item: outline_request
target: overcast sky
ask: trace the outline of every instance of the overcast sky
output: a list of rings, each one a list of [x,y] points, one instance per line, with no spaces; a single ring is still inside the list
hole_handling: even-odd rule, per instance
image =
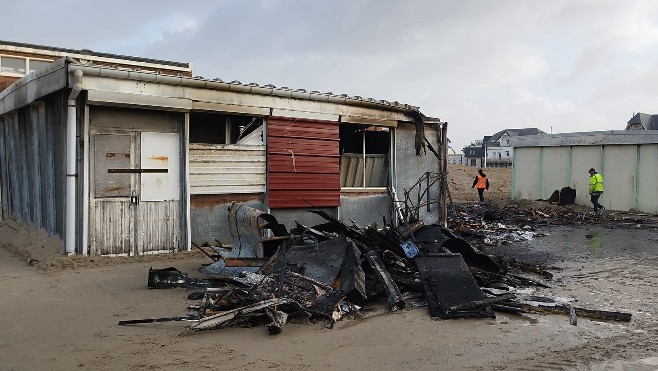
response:
[[[658,81],[658,2],[634,0],[550,1],[439,0],[429,1],[357,0],[298,0],[168,1],[113,0],[108,2],[23,0],[2,2],[0,14],[0,39],[11,41],[193,63],[194,75],[232,80],[384,99],[419,106],[424,114],[448,121],[451,144],[458,150],[472,141],[506,128],[536,127],[552,133],[622,129],[635,112],[657,113],[656,100]]]

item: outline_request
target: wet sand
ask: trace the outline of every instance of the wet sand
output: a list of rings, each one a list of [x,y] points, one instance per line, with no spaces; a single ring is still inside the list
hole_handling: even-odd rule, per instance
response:
[[[148,268],[176,267],[193,275],[206,258],[193,255],[162,256],[150,261],[124,259],[118,264],[98,264],[41,268],[31,267],[7,250],[17,250],[5,242],[0,250],[0,298],[0,370],[141,369],[272,369],[289,370],[312,369],[370,370],[395,369],[444,370],[472,369],[481,370],[556,370],[657,370],[658,344],[658,289],[656,244],[658,233],[642,229],[591,230],[566,227],[552,227],[547,236],[522,244],[492,247],[491,251],[521,258],[538,259],[555,267],[554,287],[537,291],[536,295],[574,298],[580,307],[632,312],[634,317],[630,323],[604,322],[580,318],[577,326],[570,326],[568,317],[559,315],[513,315],[497,312],[497,319],[432,320],[425,307],[389,313],[383,302],[368,305],[364,318],[339,322],[332,330],[321,324],[289,323],[280,335],[270,337],[264,327],[223,329],[191,334],[186,331],[184,322],[178,322],[132,326],[117,326],[118,320],[186,315],[187,293],[186,289],[148,290],[146,284]]]

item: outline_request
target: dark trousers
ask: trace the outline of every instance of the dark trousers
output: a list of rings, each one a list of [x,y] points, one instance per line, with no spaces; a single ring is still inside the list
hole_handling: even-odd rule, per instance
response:
[[[596,192],[591,194],[591,201],[594,206],[594,210],[597,211],[603,208],[603,206],[597,202],[602,193],[598,192]]]
[[[485,188],[477,188],[478,193],[480,201],[480,202],[484,202],[484,194]]]

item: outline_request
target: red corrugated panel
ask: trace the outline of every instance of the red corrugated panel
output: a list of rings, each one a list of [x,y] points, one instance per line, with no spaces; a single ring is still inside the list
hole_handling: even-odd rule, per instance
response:
[[[269,118],[267,126],[268,176],[268,204],[271,208],[318,207],[340,206],[339,134],[339,127],[337,122],[282,118]]]
[[[290,154],[283,155],[275,154],[268,155],[268,166],[270,172],[291,172],[314,173],[340,173],[339,163],[336,161],[328,164],[325,157],[295,155],[294,157]]]
[[[295,155],[330,156],[338,157],[339,153],[338,142],[326,140],[295,138],[290,138],[272,137],[268,136],[268,153],[276,154]]]
[[[311,121],[298,121],[292,120],[270,119],[268,122],[268,133],[273,136],[280,137],[287,137],[313,139],[332,140],[339,141],[339,134],[334,125],[337,126],[337,122],[329,124],[325,122]]]
[[[333,190],[340,191],[340,178],[335,176],[334,174],[283,173],[279,173],[275,176],[270,178],[268,185],[270,191],[275,190],[306,190],[310,191],[317,190]]]
[[[330,207],[341,206],[336,203],[336,198],[340,196],[339,192],[335,193],[323,192],[305,192],[302,194],[297,191],[280,191],[269,194],[268,202],[272,208],[272,204],[279,205],[273,208],[291,208]]]

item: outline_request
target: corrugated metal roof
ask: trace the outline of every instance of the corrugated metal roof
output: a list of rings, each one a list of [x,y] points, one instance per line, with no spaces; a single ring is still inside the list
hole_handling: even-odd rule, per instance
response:
[[[611,131],[580,132],[572,133],[550,134],[544,134],[511,138],[510,141],[510,146],[515,147],[545,147],[603,145],[624,145],[653,144],[658,143],[658,132],[649,130],[648,131],[638,130],[615,130]]]
[[[276,96],[286,98],[307,100],[332,103],[375,108],[407,113],[412,116],[421,118],[425,124],[441,124],[441,119],[426,116],[421,112],[419,107],[398,102],[371,98],[364,98],[360,96],[350,96],[346,94],[335,94],[331,92],[308,91],[304,89],[294,89],[286,87],[277,87],[272,84],[260,85],[256,83],[243,83],[237,80],[225,81],[219,78],[206,79],[202,76],[187,77],[180,75],[169,75],[141,70],[137,68],[128,68],[116,66],[110,67],[81,62],[67,56],[67,63],[71,63],[70,68],[80,67],[87,74],[130,80],[166,83],[197,87],[210,89],[241,92],[253,94]],[[0,93],[0,101],[13,91],[45,74],[41,71],[37,71],[25,76]],[[61,63],[59,60],[52,63]]]
[[[181,84],[188,85],[225,90],[231,90],[256,94],[271,95],[300,99],[303,99],[345,104],[358,103],[362,105],[366,104],[375,107],[384,107],[401,111],[410,112],[419,112],[419,107],[394,101],[370,98],[366,98],[359,96],[350,96],[347,94],[336,94],[332,92],[321,92],[316,90],[308,91],[305,89],[295,89],[287,87],[278,87],[272,84],[261,85],[255,82],[245,83],[238,80],[225,81],[220,78],[207,79],[202,76],[195,76],[191,78],[180,75],[176,76],[154,73],[137,69],[117,67],[111,68],[107,67],[81,63],[77,62],[71,66],[90,66],[105,71],[121,71],[127,74],[124,78],[131,79],[153,81],[156,79],[152,76],[169,77],[175,77],[181,80]],[[430,124],[440,123],[440,119],[425,116],[421,113],[425,123]],[[138,74],[129,72],[139,72]]]

